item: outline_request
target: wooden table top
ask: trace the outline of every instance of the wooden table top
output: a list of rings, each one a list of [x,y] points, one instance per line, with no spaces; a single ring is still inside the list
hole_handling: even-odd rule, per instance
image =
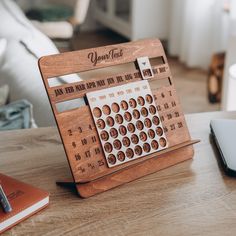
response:
[[[202,143],[195,145],[195,154],[194,159],[155,173],[117,188],[87,199],[78,198],[76,194],[55,184],[56,180],[66,177],[70,177],[70,172],[60,139],[56,128],[44,128],[4,132],[0,132],[0,172],[44,189],[50,192],[50,206],[45,210],[23,222],[4,234],[9,235],[119,235],[231,235],[236,234],[236,179],[225,175],[217,164],[216,155],[209,139],[209,123],[212,118],[236,118],[236,112],[215,112],[211,113],[194,114],[185,116],[193,139],[200,138]]]

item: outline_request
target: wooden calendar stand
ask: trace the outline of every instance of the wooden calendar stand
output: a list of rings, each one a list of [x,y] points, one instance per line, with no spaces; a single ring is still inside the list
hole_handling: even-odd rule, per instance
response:
[[[158,39],[148,39],[134,42],[89,49],[43,57],[39,61],[39,66],[43,80],[52,108],[57,124],[72,173],[73,180],[57,182],[60,184],[73,184],[81,197],[89,197],[149,174],[192,158],[194,153],[193,146],[191,146],[199,140],[191,140],[185,120],[184,115],[175,90],[172,77],[162,45]],[[124,146],[120,149],[119,145],[113,147],[113,151],[105,151],[101,137],[99,132],[100,124],[98,126],[95,116],[91,107],[91,101],[96,100],[95,96],[98,91],[103,90],[104,98],[100,97],[109,100],[109,96],[120,95],[120,100],[125,92],[129,93],[125,85],[132,85],[130,91],[132,96],[132,88],[140,89],[141,84],[149,83],[157,112],[156,115],[160,120],[159,128],[164,131],[161,135],[168,142],[162,146],[165,148],[159,150],[161,138],[155,133],[156,137],[142,146],[142,140],[138,141],[142,149],[141,153],[147,153],[143,156],[138,152],[137,145],[133,144],[134,149],[128,151]],[[49,85],[49,79],[69,74],[111,67],[132,62],[136,66],[134,69],[116,73],[111,76],[100,76],[79,82],[75,82],[53,87]],[[86,103],[82,106],[67,111],[59,112],[57,106],[59,103],[79,98],[84,99]],[[158,140],[158,148],[156,152],[150,152],[155,146],[153,140]],[[123,91],[112,94],[110,88],[114,88],[114,92],[118,88]],[[151,70],[145,68],[151,60]],[[139,58],[148,60],[139,64]],[[155,64],[153,58],[158,58],[158,63]],[[138,130],[137,136],[143,138]],[[161,85],[164,80],[167,84]],[[131,122],[135,124],[134,117]],[[148,82],[139,83],[144,80]],[[158,86],[151,86],[152,83]],[[111,132],[107,128],[107,133]],[[141,112],[141,115],[147,116]],[[139,129],[136,122],[137,130]],[[148,128],[144,128],[148,132]],[[139,154],[140,158],[136,158]],[[146,140],[145,133],[144,140]]]

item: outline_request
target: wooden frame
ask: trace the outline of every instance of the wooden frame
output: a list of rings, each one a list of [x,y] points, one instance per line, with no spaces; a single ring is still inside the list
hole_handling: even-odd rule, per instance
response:
[[[162,45],[158,39],[147,39],[134,42],[89,49],[78,51],[43,57],[39,61],[39,66],[43,80],[52,108],[66,153],[73,177],[73,181],[80,196],[84,197],[88,197],[115,187],[154,172],[173,165],[193,157],[193,149],[192,145],[199,140],[191,140],[182,110],[174,86],[168,63]],[[84,81],[61,85],[51,88],[47,79],[59,76],[113,66],[128,63],[136,63],[137,58],[141,57],[156,58],[162,58],[162,63],[157,65],[152,65],[152,69],[154,76],[148,80],[149,83],[154,82],[158,83],[163,80],[168,80],[168,84],[158,88],[151,88],[162,123],[169,146],[167,149],[149,155],[111,168],[107,165],[98,135],[95,126],[89,106],[85,105],[81,107],[67,111],[62,112],[58,112],[56,104],[61,102],[79,98],[84,98],[88,92],[94,91],[128,83],[141,81],[143,79],[138,68],[131,71],[126,71],[107,78],[101,76]],[[58,184],[70,184],[72,181],[62,181]]]

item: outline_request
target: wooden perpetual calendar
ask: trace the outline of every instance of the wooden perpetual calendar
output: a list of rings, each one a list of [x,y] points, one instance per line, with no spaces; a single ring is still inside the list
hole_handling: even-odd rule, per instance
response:
[[[158,39],[148,39],[134,42],[89,49],[44,57],[40,59],[39,66],[66,153],[73,177],[73,183],[81,197],[88,197],[131,181],[146,175],[168,167],[193,157],[193,145],[198,140],[191,140],[185,120],[184,115],[175,90],[172,77],[162,45]],[[50,87],[49,79],[74,73],[82,73],[96,71],[99,72],[85,80]],[[83,98],[84,104],[69,110],[59,111],[58,104]],[[70,184],[69,180],[58,184]],[[108,70],[109,74],[100,72]],[[117,67],[122,69],[119,73]]]

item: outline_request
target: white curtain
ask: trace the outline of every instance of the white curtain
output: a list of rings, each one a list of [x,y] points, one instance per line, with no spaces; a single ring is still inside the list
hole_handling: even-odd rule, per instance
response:
[[[212,54],[216,52],[223,51],[226,49],[229,31],[229,15],[223,10],[223,6],[226,0],[171,0],[171,17],[168,48],[170,55],[176,56],[189,67],[199,67],[204,69],[208,68]]]

